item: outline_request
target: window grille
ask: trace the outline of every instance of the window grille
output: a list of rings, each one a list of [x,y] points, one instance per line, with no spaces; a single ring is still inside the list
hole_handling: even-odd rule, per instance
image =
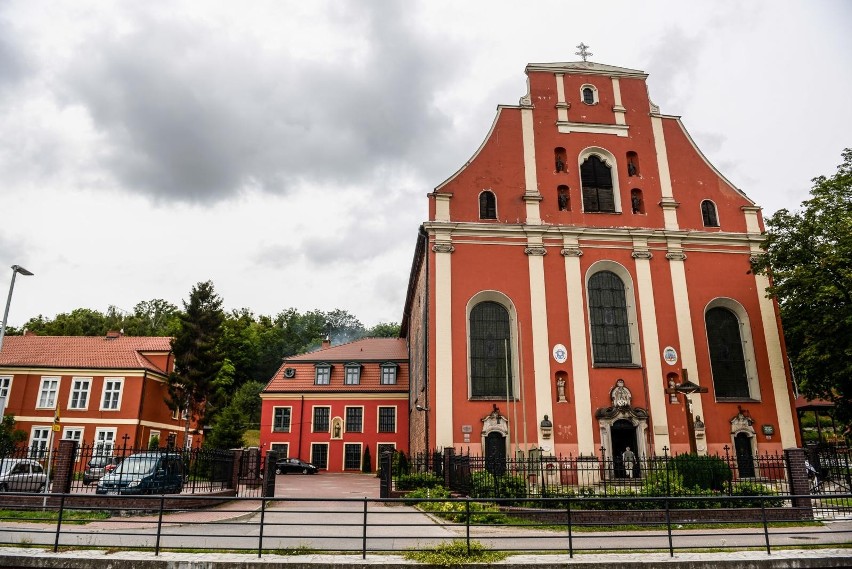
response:
[[[315,465],[317,468],[324,469],[328,469],[328,444],[313,443],[311,449],[311,463]]]
[[[597,155],[590,155],[581,166],[581,178],[584,212],[615,212],[615,205],[611,170]]]
[[[359,407],[348,407],[346,409],[345,428],[346,432],[362,432],[363,424],[363,408]]]
[[[508,312],[504,306],[492,301],[488,301],[477,304],[470,312],[470,351],[471,397],[491,397],[504,399],[513,396],[512,357],[509,342],[511,338]]]
[[[330,408],[326,407],[313,407],[313,432],[329,432],[330,416]]]
[[[480,219],[496,219],[496,199],[494,193],[487,191],[483,191],[480,195],[479,199],[480,201]]]
[[[612,271],[601,271],[591,276],[588,286],[593,358],[595,364],[633,364],[624,282]]]
[[[395,423],[396,409],[393,407],[378,407],[379,415],[378,432],[385,433],[393,433],[396,429],[396,421]]]
[[[351,470],[360,470],[361,466],[361,444],[351,443],[346,443],[344,450],[344,469]]]
[[[719,398],[749,398],[750,394],[739,321],[736,315],[728,309],[720,307],[715,307],[706,312],[706,325],[715,395]]]
[[[706,227],[717,227],[719,226],[716,208],[714,203],[708,199],[701,202],[701,208],[703,224]]]
[[[289,432],[291,420],[291,408],[287,407],[274,407],[273,432]]]

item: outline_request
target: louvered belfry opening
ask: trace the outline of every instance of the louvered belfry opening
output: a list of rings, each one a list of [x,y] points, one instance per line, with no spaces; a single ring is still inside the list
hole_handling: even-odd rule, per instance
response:
[[[596,154],[587,158],[581,166],[581,177],[584,212],[616,212],[611,169]]]

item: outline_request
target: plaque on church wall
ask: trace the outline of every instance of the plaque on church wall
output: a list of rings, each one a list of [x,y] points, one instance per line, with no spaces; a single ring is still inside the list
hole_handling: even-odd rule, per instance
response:
[[[561,364],[567,362],[567,349],[564,345],[560,344],[556,344],[553,348],[553,357],[555,361]]]
[[[663,357],[667,364],[672,366],[676,364],[678,360],[678,355],[675,349],[670,346],[666,346],[663,351]]]
[[[467,434],[472,433],[472,426],[470,425],[462,425],[461,428],[461,432]]]

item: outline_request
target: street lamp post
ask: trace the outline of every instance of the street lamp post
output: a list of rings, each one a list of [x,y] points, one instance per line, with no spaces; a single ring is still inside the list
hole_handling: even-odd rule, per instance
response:
[[[2,349],[3,341],[5,334],[7,322],[16,276],[19,273],[25,276],[31,276],[34,274],[20,265],[12,265],[13,272],[2,322],[0,325],[0,350]]]

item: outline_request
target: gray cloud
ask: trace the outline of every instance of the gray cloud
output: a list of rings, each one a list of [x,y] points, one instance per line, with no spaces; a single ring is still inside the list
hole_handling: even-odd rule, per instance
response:
[[[440,82],[452,81],[458,67],[448,46],[436,47],[413,28],[413,16],[397,4],[370,5],[374,10],[327,15],[340,29],[341,36],[365,43],[357,60],[310,62],[291,57],[286,51],[267,51],[247,38],[225,36],[196,22],[144,11],[135,16],[136,32],[114,35],[105,27],[82,43],[57,88],[65,105],[85,105],[106,145],[101,163],[121,186],[165,201],[211,202],[226,199],[247,188],[279,193],[304,184],[351,184],[369,180],[378,168],[400,164],[424,171],[432,159],[421,149],[451,129],[450,118],[432,104],[432,94]]]

